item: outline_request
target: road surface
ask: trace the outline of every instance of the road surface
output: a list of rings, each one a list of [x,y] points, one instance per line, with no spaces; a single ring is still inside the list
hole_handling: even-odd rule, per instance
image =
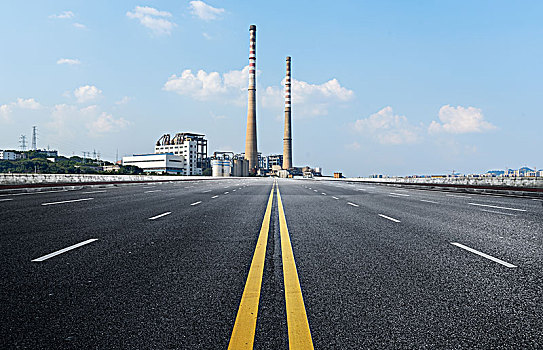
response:
[[[475,195],[362,184],[307,180],[245,178],[175,183],[80,187],[72,190],[4,193],[0,195],[1,299],[1,349],[241,349],[246,348],[267,349],[339,349],[500,348],[506,349],[539,348],[543,345],[543,206],[540,200],[489,195]]]

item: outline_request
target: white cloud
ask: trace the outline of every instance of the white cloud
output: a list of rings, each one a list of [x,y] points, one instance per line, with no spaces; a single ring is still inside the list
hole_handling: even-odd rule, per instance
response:
[[[226,11],[222,8],[215,8],[209,5],[202,1],[196,0],[198,1],[191,1],[190,4],[191,12],[197,17],[203,20],[208,21],[217,19],[219,15],[220,15]]]
[[[126,119],[122,118],[115,119],[112,115],[102,111],[98,118],[87,124],[87,128],[89,129],[89,133],[96,135],[99,134],[117,131],[119,131],[127,127],[130,123]]]
[[[43,107],[33,98],[26,99],[22,98],[17,98],[15,102],[13,102],[6,104],[0,105],[0,120],[3,120],[5,122],[11,122],[11,117],[13,111],[17,109],[24,109],[37,110]]]
[[[173,29],[176,25],[176,24],[166,19],[172,17],[172,14],[166,11],[160,11],[156,9],[151,7],[141,6],[136,6],[132,12],[129,10],[126,14],[127,17],[134,19],[138,19],[142,25],[152,30],[154,34],[159,35],[169,35]]]
[[[0,114],[1,120],[3,120],[5,122],[9,122],[11,119],[11,114],[12,110],[11,106],[7,104],[2,104],[4,105],[0,105]]]
[[[361,145],[357,142],[356,141],[350,144],[345,145],[345,148],[350,150],[354,150],[355,151],[360,149],[361,147]]]
[[[111,114],[101,111],[100,107],[96,105],[87,106],[81,109],[74,105],[60,104],[54,106],[51,113],[51,121],[46,125],[54,133],[54,137],[59,137],[66,139],[80,137],[86,134],[92,137],[97,137],[107,133],[118,132],[127,127],[130,123],[124,118],[115,118]]]
[[[490,130],[496,129],[496,126],[484,120],[484,116],[481,109],[473,107],[468,107],[466,108],[461,106],[453,107],[449,105],[445,105],[440,108],[438,116],[441,123],[433,120],[428,129],[429,133],[436,133],[443,132],[455,134],[470,133],[479,133]]]
[[[77,65],[81,64],[80,60],[78,59],[74,59],[62,58],[56,61],[57,64],[64,64],[73,65]]]
[[[95,86],[86,85],[75,89],[73,93],[79,103],[82,103],[93,100],[101,96],[102,91],[95,87]]]
[[[297,117],[327,115],[330,106],[349,101],[355,96],[353,91],[341,86],[337,79],[332,79],[322,84],[313,84],[303,81],[293,79],[291,88],[293,115]],[[278,108],[284,105],[284,89],[274,86],[270,86],[265,89],[262,98],[263,107]],[[282,85],[284,85],[286,79],[283,79]]]
[[[41,108],[41,105],[33,98],[25,99],[21,98],[17,98],[17,100],[15,104],[20,108],[25,109],[30,109],[35,110]]]
[[[75,22],[77,23],[73,23],[73,26],[80,29],[84,29],[88,28],[83,24],[79,23]]]
[[[121,100],[115,102],[116,105],[122,105],[126,104],[132,100],[133,100],[133,98],[128,96],[124,96]]]
[[[418,142],[420,139],[420,127],[414,126],[410,124],[405,116],[398,115],[394,114],[392,107],[388,106],[371,115],[367,118],[357,120],[354,124],[355,130],[361,133],[367,134],[375,138],[380,143],[390,145],[409,144]]]
[[[57,15],[50,15],[49,18],[60,19],[67,19],[72,18],[74,17],[74,13],[71,11],[63,11],[63,12]]]
[[[212,38],[209,34],[204,32],[203,34],[202,32],[203,37],[208,40],[211,40]]]
[[[233,70],[226,73],[199,71],[194,73],[190,70],[185,70],[179,75],[172,75],[164,85],[162,90],[175,92],[181,95],[185,95],[201,101],[212,100],[218,100],[225,103],[232,103],[238,105],[246,104],[249,73],[248,65],[241,70]],[[292,80],[292,99],[296,117],[323,115],[328,114],[328,109],[334,104],[346,102],[353,98],[354,92],[341,86],[337,79],[332,79],[322,84],[312,84],[302,81]],[[263,93],[258,95],[262,100],[262,106],[269,108],[281,108],[284,104],[284,90],[279,87],[272,86],[262,89]]]
[[[221,75],[219,72],[210,72],[208,73],[201,69],[194,75],[191,70],[184,70],[180,76],[174,75],[169,77],[163,88],[166,91],[172,91],[182,95],[187,95],[198,100],[223,99],[239,104],[244,102],[239,100],[242,96],[242,92],[247,89],[248,79],[248,66],[240,70],[236,70],[225,73]]]

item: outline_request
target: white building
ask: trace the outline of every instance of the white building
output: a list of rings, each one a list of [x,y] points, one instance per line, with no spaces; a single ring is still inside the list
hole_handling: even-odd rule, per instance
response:
[[[144,170],[144,172],[167,173],[173,174],[188,175],[185,173],[186,167],[186,163],[183,156],[175,155],[172,153],[163,153],[159,154],[147,154],[122,157],[122,164],[125,166],[131,165],[136,166]]]
[[[16,152],[10,151],[6,151],[0,150],[0,160],[15,160],[20,158],[18,154]]]
[[[170,135],[168,134],[163,135],[157,142],[155,146],[155,154],[171,153],[171,154],[183,157],[185,161],[184,166],[184,175],[202,175],[204,158],[207,158],[207,140],[204,139],[203,135],[187,133],[177,133],[170,141]]]

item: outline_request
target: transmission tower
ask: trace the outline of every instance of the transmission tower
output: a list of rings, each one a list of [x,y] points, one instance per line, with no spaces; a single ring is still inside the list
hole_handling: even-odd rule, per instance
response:
[[[37,150],[37,136],[36,129],[37,131],[37,126],[33,126],[32,129],[32,150]]]
[[[19,142],[21,151],[26,151],[27,144],[26,143],[26,135],[21,135],[19,139]]]

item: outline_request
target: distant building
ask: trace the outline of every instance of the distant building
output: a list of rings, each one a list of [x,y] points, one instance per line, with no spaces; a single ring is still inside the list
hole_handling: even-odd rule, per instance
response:
[[[113,165],[106,165],[102,166],[102,171],[116,172],[120,170],[120,165],[115,164]]]
[[[12,151],[8,151],[0,150],[0,160],[13,160],[20,159],[20,157],[19,153]]]
[[[281,154],[276,154],[274,155],[270,155],[266,157],[267,159],[267,169],[270,170],[274,170],[274,166],[278,166],[280,170],[281,168],[282,170],[283,162],[283,155]]]
[[[155,146],[155,154],[165,154],[169,153],[174,155],[183,157],[184,161],[184,175],[202,175],[203,169],[210,167],[208,156],[207,158],[207,141],[202,134],[184,133],[178,133],[172,138],[170,138],[170,134],[164,134],[157,142]]]
[[[175,155],[172,153],[163,153],[159,154],[146,154],[122,157],[122,164],[125,166],[136,166],[140,168],[145,172],[149,173],[149,172],[173,174],[188,175],[185,173],[186,169],[186,163],[183,156]]]
[[[334,178],[343,178],[343,176],[341,172],[334,172]]]

